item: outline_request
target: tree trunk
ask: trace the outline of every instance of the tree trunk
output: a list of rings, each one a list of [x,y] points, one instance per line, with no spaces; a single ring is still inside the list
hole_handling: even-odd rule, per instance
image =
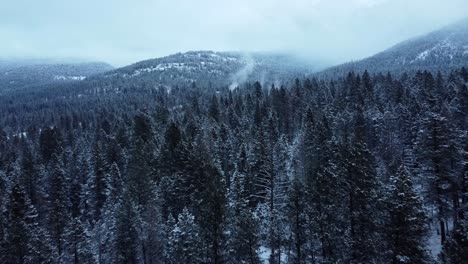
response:
[[[446,239],[446,235],[445,224],[443,220],[442,219],[438,221],[440,221],[440,223],[441,241],[441,245],[443,245]]]
[[[143,259],[143,263],[146,264],[147,260],[146,252],[146,248],[144,244],[144,241],[142,244],[142,251]]]
[[[454,213],[454,217],[453,222],[454,220],[454,225],[458,222],[459,214],[459,199],[458,190],[454,190],[453,195],[453,201]]]

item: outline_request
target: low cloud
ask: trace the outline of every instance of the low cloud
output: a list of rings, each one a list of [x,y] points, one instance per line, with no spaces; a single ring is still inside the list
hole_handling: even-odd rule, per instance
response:
[[[240,51],[273,51],[295,53],[305,57],[324,59],[337,63],[368,56],[407,38],[426,33],[467,16],[468,0],[320,0],[248,0],[226,1],[204,0],[195,1],[187,0],[141,0],[137,1],[111,0],[96,1],[92,0],[71,1],[51,0],[38,1],[26,0],[16,0],[3,3],[0,12],[0,33],[2,37],[0,44],[0,57],[68,57],[101,60],[120,66],[141,60],[191,50]]]
[[[232,82],[229,87],[230,90],[234,90],[236,88],[241,84],[246,82],[253,71],[255,66],[255,62],[250,54],[244,54],[242,58],[245,64],[246,65],[242,68],[231,77]]]

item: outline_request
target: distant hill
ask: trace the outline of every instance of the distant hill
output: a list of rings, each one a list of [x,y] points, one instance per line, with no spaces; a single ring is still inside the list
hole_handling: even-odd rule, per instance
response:
[[[108,72],[95,78],[104,78],[113,80],[130,81],[134,83],[143,83],[155,85],[173,86],[195,83],[202,86],[229,86],[233,88],[246,81],[264,81],[275,82],[275,80],[283,80],[286,78],[309,74],[318,69],[317,65],[310,62],[303,61],[293,56],[282,54],[254,53],[247,54],[232,52],[192,51],[184,53],[179,53],[164,57],[142,61],[131,65]]]
[[[27,86],[61,82],[82,80],[89,76],[108,71],[114,69],[111,65],[99,62],[79,63],[52,63],[36,64],[35,61],[14,61],[0,60],[0,90],[4,90],[15,89]]]
[[[332,67],[322,71],[319,75],[331,77],[336,76],[342,76],[348,72],[352,71],[359,72],[366,70],[373,73],[380,72],[391,72],[397,74],[406,71],[426,70],[435,72],[440,70],[441,72],[468,65],[468,19],[464,20],[423,36],[411,39],[398,44],[384,51],[365,59]]]

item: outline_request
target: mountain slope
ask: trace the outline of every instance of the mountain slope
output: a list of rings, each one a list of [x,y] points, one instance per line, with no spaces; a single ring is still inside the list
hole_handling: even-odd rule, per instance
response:
[[[116,79],[138,83],[142,82],[147,84],[171,86],[195,83],[202,86],[229,86],[234,89],[239,83],[256,80],[261,81],[269,79],[277,80],[286,78],[294,75],[312,73],[317,67],[308,62],[302,61],[292,56],[281,54],[261,54],[259,53],[247,54],[232,52],[192,51],[191,52],[179,53],[165,57],[147,60],[106,73],[100,76],[109,79]]]
[[[366,70],[374,73],[379,72],[390,72],[398,74],[404,71],[426,70],[433,71],[444,71],[468,65],[468,19],[456,23],[423,36],[405,41],[371,57],[359,61],[347,63],[327,69],[319,74],[330,76],[341,76],[349,71],[362,72]]]
[[[3,67],[0,70],[0,90],[6,90],[19,88],[27,86],[68,81],[73,81],[82,80],[89,76],[108,71],[114,68],[108,64],[99,62],[84,63],[66,64],[36,64],[24,65],[20,63],[16,64],[13,62],[11,63],[3,63]]]

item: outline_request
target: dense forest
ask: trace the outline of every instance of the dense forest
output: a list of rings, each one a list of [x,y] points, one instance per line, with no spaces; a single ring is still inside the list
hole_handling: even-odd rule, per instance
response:
[[[202,87],[196,83],[170,88],[148,84],[114,83],[98,79],[84,82],[37,87],[3,93],[0,97],[0,263],[263,263],[449,263],[466,263],[468,256],[468,72],[464,67],[449,73],[416,72],[394,76],[388,74],[350,73],[338,79],[300,79],[275,86],[254,82],[244,83],[234,90],[227,87]]]

